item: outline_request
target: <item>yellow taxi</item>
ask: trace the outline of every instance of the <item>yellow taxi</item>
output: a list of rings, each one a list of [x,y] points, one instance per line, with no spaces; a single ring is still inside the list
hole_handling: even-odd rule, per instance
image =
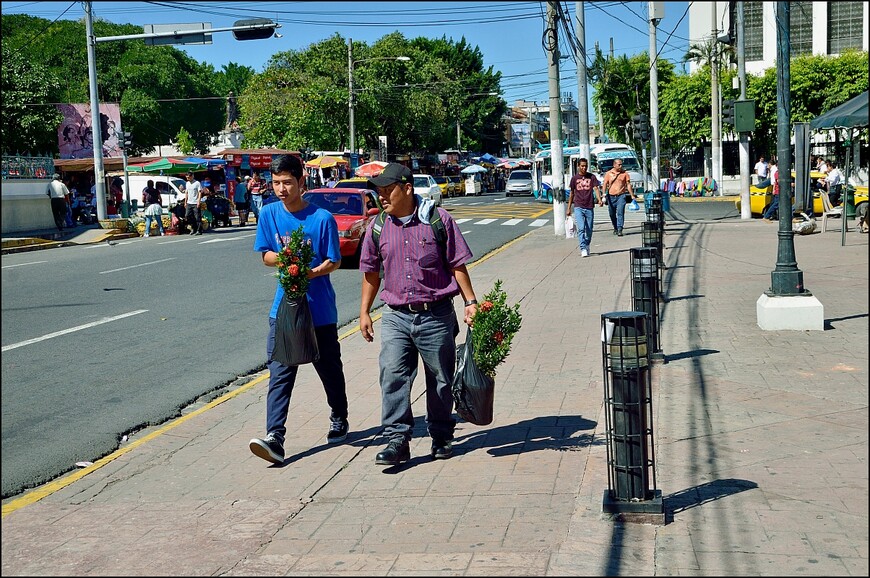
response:
[[[750,207],[752,215],[762,215],[773,199],[773,185],[763,188],[759,188],[754,185],[750,185]],[[854,201],[857,218],[861,218],[868,208],[868,186],[855,186]],[[814,214],[819,215],[824,212],[823,202],[818,191],[813,191],[813,210]],[[825,178],[825,174],[817,171],[810,171],[810,177],[812,181]],[[741,205],[740,198],[735,200],[735,206],[739,212]],[[845,191],[841,199],[844,200]]]
[[[454,196],[454,188],[453,183],[450,182],[446,176],[434,176],[435,181],[438,185],[441,191],[442,197],[447,198]]]
[[[448,176],[447,179],[452,183],[454,188],[453,191],[454,196],[462,195],[464,196],[466,192],[465,183],[464,179],[460,176]]]

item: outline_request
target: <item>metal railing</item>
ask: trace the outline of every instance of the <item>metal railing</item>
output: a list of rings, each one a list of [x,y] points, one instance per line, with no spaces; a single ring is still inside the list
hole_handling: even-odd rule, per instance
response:
[[[2,179],[43,179],[50,180],[55,171],[53,158],[41,156],[37,157],[18,155],[2,155]]]

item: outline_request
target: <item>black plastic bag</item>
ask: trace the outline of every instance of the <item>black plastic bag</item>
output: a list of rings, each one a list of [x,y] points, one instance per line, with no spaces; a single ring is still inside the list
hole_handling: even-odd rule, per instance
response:
[[[452,391],[455,407],[459,416],[466,421],[476,425],[488,425],[493,421],[494,391],[495,383],[494,379],[486,375],[479,370],[473,358],[472,330],[469,326],[465,343],[457,346],[457,367],[452,384]]]
[[[291,299],[284,297],[281,302],[277,311],[276,322],[275,342],[270,361],[276,361],[286,366],[296,366],[314,362],[319,360],[319,352],[312,317],[307,298]]]

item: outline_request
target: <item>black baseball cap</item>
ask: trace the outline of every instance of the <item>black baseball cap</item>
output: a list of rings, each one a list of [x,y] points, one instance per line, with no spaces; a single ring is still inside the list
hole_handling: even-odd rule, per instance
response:
[[[413,172],[407,167],[398,163],[389,163],[379,175],[370,179],[373,184],[377,187],[383,187],[391,185],[395,183],[413,183]]]

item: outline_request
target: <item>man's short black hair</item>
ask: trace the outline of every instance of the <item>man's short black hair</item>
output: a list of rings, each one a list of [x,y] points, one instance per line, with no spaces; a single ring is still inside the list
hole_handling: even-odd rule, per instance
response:
[[[303,166],[300,158],[294,155],[280,155],[274,158],[270,166],[270,170],[272,174],[279,173],[288,173],[298,179],[303,177]]]

